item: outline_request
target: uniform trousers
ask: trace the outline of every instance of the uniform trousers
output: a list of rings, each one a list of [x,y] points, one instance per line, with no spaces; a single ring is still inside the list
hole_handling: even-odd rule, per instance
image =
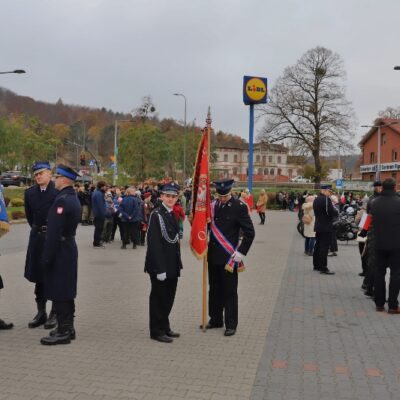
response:
[[[400,251],[395,251],[375,250],[376,261],[376,265],[374,277],[374,287],[375,289],[374,296],[375,303],[377,307],[383,307],[386,300],[386,286],[385,277],[387,268],[390,267],[390,275],[389,290],[388,303],[389,309],[396,309],[398,306],[398,298],[400,287]]]
[[[130,242],[135,245],[139,245],[139,241],[140,241],[139,237],[140,233],[139,232],[139,222],[122,222],[122,229],[123,235],[122,240],[123,244],[127,245]]]
[[[150,315],[150,337],[156,337],[164,335],[170,330],[169,315],[172,309],[175,297],[178,279],[179,278],[168,278],[163,281],[157,279],[156,275],[150,275],[151,285],[151,289],[149,301],[150,305],[149,309]]]
[[[62,330],[69,329],[73,327],[73,322],[75,310],[75,303],[73,299],[66,301],[53,301],[53,303],[57,317],[58,327]]]
[[[98,246],[101,244],[101,240],[104,224],[105,219],[104,218],[100,218],[96,217],[94,219],[95,232],[94,230],[94,239],[93,244],[94,246]]]
[[[210,324],[214,326],[223,326],[224,321],[226,329],[236,329],[238,324],[238,296],[237,292],[238,284],[238,274],[236,270],[232,273],[225,270],[225,264],[210,264],[208,269],[209,283],[209,308]]]
[[[328,257],[327,259],[329,249],[332,239],[332,232],[316,232],[316,241],[314,249],[313,258],[313,265],[315,270],[324,271],[328,269],[327,267],[328,263]]]

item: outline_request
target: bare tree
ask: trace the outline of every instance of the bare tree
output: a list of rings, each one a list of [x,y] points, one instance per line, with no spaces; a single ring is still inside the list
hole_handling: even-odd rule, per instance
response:
[[[384,110],[379,112],[378,116],[382,118],[395,119],[400,119],[400,107],[395,108],[391,107],[388,107]]]
[[[308,51],[299,59],[295,65],[287,67],[284,71],[283,76],[279,78],[271,91],[269,104],[262,107],[260,117],[267,119],[258,139],[273,143],[283,141],[292,146],[293,150],[300,154],[310,154],[314,157],[315,171],[315,181],[318,187],[321,180],[322,167],[321,160],[321,154],[340,148],[349,150],[352,146],[349,140],[353,137],[354,115],[350,102],[346,100],[344,84],[345,73],[342,60],[339,55],[323,47],[316,47]]]

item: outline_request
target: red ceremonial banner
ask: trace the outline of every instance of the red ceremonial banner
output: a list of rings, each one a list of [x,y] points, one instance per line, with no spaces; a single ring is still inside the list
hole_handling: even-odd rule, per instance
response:
[[[192,222],[190,242],[191,248],[196,257],[200,259],[205,256],[207,249],[207,225],[210,220],[211,211],[210,206],[210,188],[209,165],[209,141],[208,128],[206,127],[203,131],[203,135],[200,144],[197,156],[195,171],[193,180],[192,211]]]

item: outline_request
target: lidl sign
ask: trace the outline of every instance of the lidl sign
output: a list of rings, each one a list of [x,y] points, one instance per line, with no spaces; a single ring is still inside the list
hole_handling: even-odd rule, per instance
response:
[[[243,83],[243,100],[244,104],[248,105],[253,104],[267,103],[267,78],[244,76]]]

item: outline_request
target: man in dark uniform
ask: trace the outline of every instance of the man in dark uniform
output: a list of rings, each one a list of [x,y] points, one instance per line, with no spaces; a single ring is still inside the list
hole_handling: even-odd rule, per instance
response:
[[[178,338],[180,334],[172,331],[169,322],[169,315],[172,309],[175,297],[178,279],[182,265],[180,250],[179,233],[179,226],[177,221],[172,212],[174,206],[178,199],[179,190],[179,186],[173,182],[164,185],[161,190],[161,205],[151,213],[149,222],[147,236],[147,250],[145,262],[145,270],[150,276],[151,283],[150,304],[150,336],[152,339],[160,342],[169,343],[173,342],[173,338]]]
[[[313,255],[313,262],[314,270],[326,275],[333,275],[334,273],[327,268],[327,259],[329,248],[332,238],[332,233],[334,232],[333,221],[334,217],[338,216],[338,212],[334,207],[330,198],[331,192],[331,185],[321,185],[321,191],[318,197],[313,201],[313,208],[315,216],[315,225],[314,229],[316,233],[316,242]]]
[[[78,175],[76,171],[67,166],[61,164],[56,167],[56,176],[55,187],[60,191],[49,211],[47,229],[42,258],[42,265],[44,272],[45,297],[53,301],[57,318],[57,328],[49,333],[50,335],[41,339],[41,344],[46,345],[69,344],[71,339],[75,339],[75,331],[73,323],[75,308],[74,300],[77,292],[77,270],[78,252],[75,240],[76,229],[81,217],[81,208],[73,184]]]
[[[396,181],[392,178],[388,178],[383,181],[381,194],[371,203],[370,208],[374,228],[374,250],[375,254],[374,289],[375,287],[374,299],[376,306],[376,311],[380,312],[384,311],[386,296],[386,287],[385,277],[388,266],[390,269],[390,277],[388,301],[388,314],[400,314],[398,298],[400,287],[400,199],[395,190],[396,186]]]
[[[40,264],[47,227],[47,220],[48,212],[54,201],[58,193],[52,180],[51,168],[49,162],[37,161],[32,167],[32,172],[35,178],[36,184],[25,191],[25,202],[24,202],[26,217],[31,228],[25,266],[25,278],[31,282],[35,282],[35,292],[37,308],[37,314],[28,324],[29,328],[35,328],[44,324],[46,329],[54,328],[56,324],[56,319],[53,307],[47,319],[46,310],[46,298],[44,294],[43,277],[43,271]]]
[[[248,211],[247,205],[239,200],[232,197],[231,192],[234,180],[223,180],[214,182],[219,199],[212,203],[212,218],[210,238],[208,246],[209,295],[209,312],[210,320],[206,327],[207,329],[223,327],[225,321],[225,336],[233,336],[236,332],[238,321],[238,296],[237,292],[238,282],[238,272],[240,272],[244,257],[248,253],[255,236],[254,227]],[[239,244],[239,237],[241,233],[243,237]],[[231,251],[227,250],[230,245]]]

